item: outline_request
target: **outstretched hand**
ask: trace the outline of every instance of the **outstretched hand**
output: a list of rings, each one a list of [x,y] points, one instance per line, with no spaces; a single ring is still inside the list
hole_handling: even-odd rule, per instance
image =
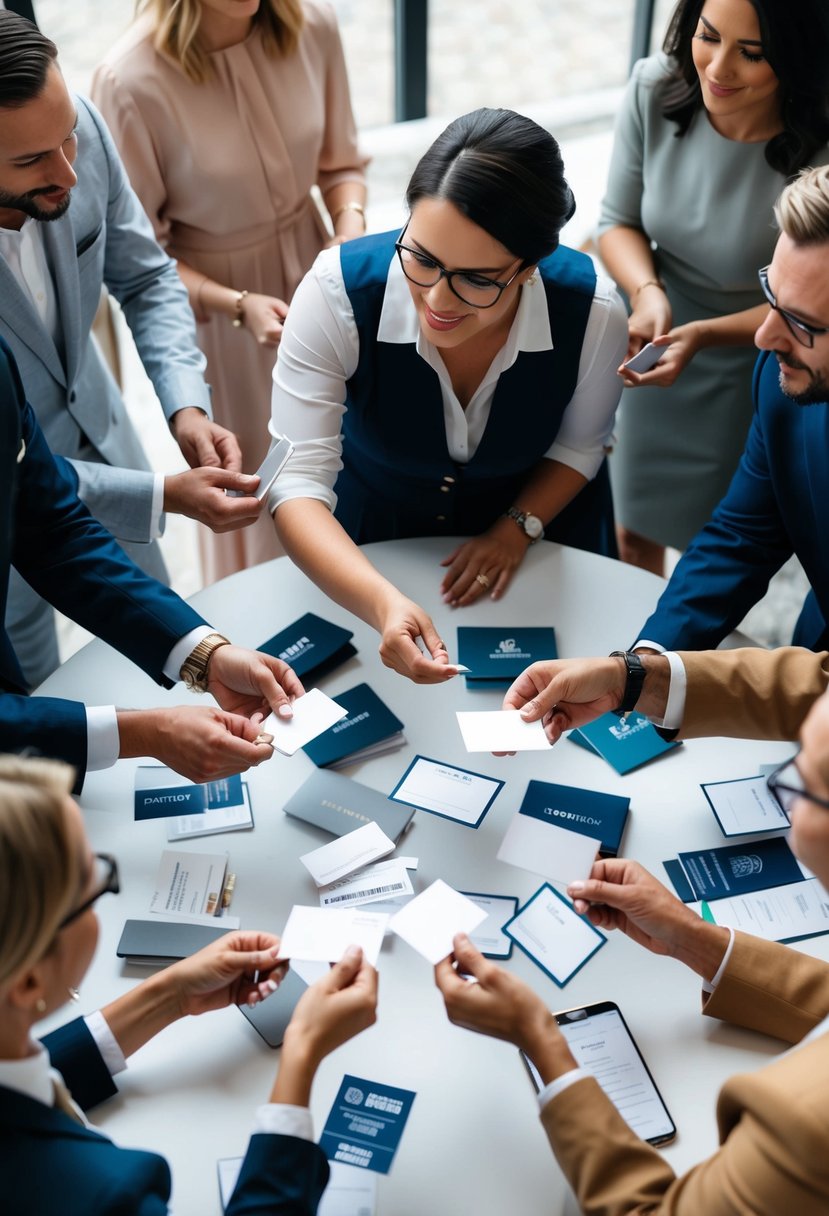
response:
[[[532,664],[513,682],[504,697],[503,709],[518,709],[527,722],[542,720],[546,734],[551,744],[556,743],[564,731],[583,725],[616,708],[622,702],[626,680],[626,671],[622,659],[601,659],[547,660]]]

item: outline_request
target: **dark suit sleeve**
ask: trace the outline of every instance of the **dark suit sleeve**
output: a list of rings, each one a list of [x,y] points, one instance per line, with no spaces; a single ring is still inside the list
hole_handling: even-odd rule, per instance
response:
[[[226,1216],[314,1216],[329,1178],[329,1166],[323,1150],[313,1142],[287,1135],[253,1134],[251,1138],[235,1189],[226,1210]]]
[[[45,1036],[42,1041],[49,1053],[52,1064],[61,1074],[75,1101],[85,1110],[89,1109],[117,1093],[117,1088],[90,1031],[82,1018],[78,1018]]]
[[[770,473],[767,446],[773,439],[766,426],[762,408],[756,408],[744,453],[728,490],[707,525],[698,533],[677,567],[654,612],[639,632],[639,638],[658,642],[667,649],[697,650],[715,648],[765,593],[770,579],[791,555],[793,546],[781,515]],[[755,368],[754,391],[756,405],[762,380],[775,372],[775,358],[763,355]]]

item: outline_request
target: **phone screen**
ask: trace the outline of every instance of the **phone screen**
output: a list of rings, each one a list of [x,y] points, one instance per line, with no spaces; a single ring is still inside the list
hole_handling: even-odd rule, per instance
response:
[[[652,1145],[664,1144],[674,1139],[676,1128],[658,1090],[618,1007],[613,1002],[603,1002],[554,1015],[578,1064],[594,1076],[634,1132]],[[530,1060],[524,1058],[537,1091],[542,1088],[540,1076]]]

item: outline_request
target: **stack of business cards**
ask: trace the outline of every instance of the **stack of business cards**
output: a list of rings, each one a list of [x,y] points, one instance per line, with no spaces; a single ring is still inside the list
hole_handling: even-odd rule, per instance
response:
[[[136,820],[163,818],[168,820],[168,840],[175,841],[224,832],[253,828],[253,819],[248,788],[238,775],[204,784],[195,784],[165,766],[139,766],[136,771],[134,815]]]
[[[571,732],[569,737],[572,742],[601,756],[622,776],[660,757],[682,745],[676,741],[663,739],[647,717],[634,713],[621,717],[613,713],[607,713],[588,724]]]
[[[366,683],[362,683],[351,689],[333,698],[346,714],[327,730],[305,745],[304,750],[318,767],[334,769],[398,749],[405,743],[402,723]]]
[[[398,842],[411,823],[415,812],[413,807],[391,801],[383,794],[343,775],[325,770],[320,770],[311,774],[284,806],[285,814],[303,820],[335,836],[343,836],[362,824],[375,822],[392,841]]]
[[[357,653],[351,642],[353,633],[312,613],[307,613],[301,618],[266,641],[258,649],[289,664],[307,687],[314,684],[325,674],[339,666]]]
[[[469,689],[499,688],[508,685],[532,663],[539,660],[557,658],[554,627],[479,627],[459,626],[458,631],[458,646],[459,662],[469,669],[465,679]]]

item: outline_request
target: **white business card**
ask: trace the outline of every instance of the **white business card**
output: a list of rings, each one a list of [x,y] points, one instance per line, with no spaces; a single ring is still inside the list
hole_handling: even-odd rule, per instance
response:
[[[555,982],[562,988],[607,940],[590,922],[578,915],[569,902],[548,884],[544,884],[504,927],[504,932]]]
[[[425,958],[434,965],[452,953],[454,936],[458,933],[470,933],[488,916],[485,912],[442,880],[438,879],[422,893],[410,901],[392,917],[389,927]]]
[[[494,711],[455,711],[467,752],[511,752],[531,750],[549,750],[550,745],[540,720],[532,723],[526,722],[516,710]]]
[[[273,735],[273,747],[285,756],[293,756],[297,750],[327,730],[348,713],[318,688],[313,688],[303,696],[296,698],[291,704],[294,717],[285,719],[271,713],[262,724],[261,731]]]
[[[300,856],[300,860],[320,887],[330,884],[392,852],[396,846],[375,822],[371,822],[319,848]]]
[[[358,906],[398,898],[414,893],[412,883],[402,859],[394,858],[367,866],[353,874],[320,888],[320,907],[335,908]]]
[[[348,947],[352,945],[361,946],[366,960],[376,967],[388,918],[385,914],[355,909],[327,909],[296,905],[292,909],[281,937],[279,958],[284,959],[299,959],[311,962],[325,962],[334,963],[340,960]]]
[[[504,781],[421,756],[416,756],[396,787],[392,791],[389,798],[459,822],[474,828],[478,827],[503,786]]]
[[[601,841],[518,812],[511,821],[497,854],[497,859],[542,876],[565,886],[574,881],[588,878]]]

